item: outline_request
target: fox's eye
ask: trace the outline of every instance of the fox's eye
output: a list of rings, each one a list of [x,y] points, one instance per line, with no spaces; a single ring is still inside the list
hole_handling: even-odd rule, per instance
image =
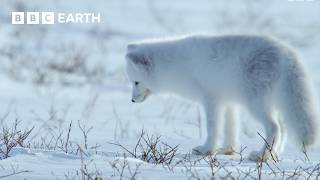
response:
[[[138,85],[140,83],[136,81],[135,84],[136,85]]]

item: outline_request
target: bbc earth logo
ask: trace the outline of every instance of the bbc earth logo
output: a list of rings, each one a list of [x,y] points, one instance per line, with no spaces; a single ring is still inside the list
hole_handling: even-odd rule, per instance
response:
[[[45,12],[12,12],[12,24],[18,25],[25,24],[35,25],[36,24],[56,24],[54,23],[63,24],[99,24],[101,21],[101,17],[100,13],[65,13]]]

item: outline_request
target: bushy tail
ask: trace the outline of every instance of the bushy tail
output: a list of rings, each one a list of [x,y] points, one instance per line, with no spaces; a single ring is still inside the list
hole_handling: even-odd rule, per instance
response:
[[[318,107],[316,102],[317,100],[313,93],[311,84],[310,79],[304,70],[301,64],[295,59],[290,59],[285,66],[282,79],[279,85],[280,94],[279,99],[280,108],[282,112],[284,122],[289,129],[289,133],[295,137],[299,144],[303,144],[306,146],[314,145],[318,145],[317,141],[320,132],[318,114]]]

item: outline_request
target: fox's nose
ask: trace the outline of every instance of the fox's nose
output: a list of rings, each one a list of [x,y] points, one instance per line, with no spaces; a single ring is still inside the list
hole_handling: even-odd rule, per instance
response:
[[[133,99],[130,101],[135,102],[135,100]]]

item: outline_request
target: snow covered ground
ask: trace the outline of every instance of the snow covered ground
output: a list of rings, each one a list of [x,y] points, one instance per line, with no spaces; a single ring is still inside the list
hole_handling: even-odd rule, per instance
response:
[[[310,72],[320,96],[320,52],[319,33],[320,1],[289,1],[285,0],[277,1],[232,0],[228,1],[156,0],[131,1],[127,0],[90,1],[82,0],[31,0],[22,1],[16,0],[1,0],[0,15],[0,127],[12,131],[15,120],[19,120],[17,134],[34,127],[22,147],[18,145],[11,150],[7,159],[0,153],[0,177],[11,179],[82,179],[98,177],[105,179],[195,179],[210,179],[213,172],[216,178],[231,177],[243,179],[266,178],[278,179],[285,177],[303,179],[310,176],[314,179],[320,172],[320,150],[311,150],[306,153],[300,152],[290,141],[276,163],[272,161],[267,164],[258,164],[245,159],[250,151],[263,145],[263,139],[257,135],[256,129],[263,134],[262,128],[244,111],[239,115],[243,125],[239,154],[232,156],[202,157],[189,154],[192,148],[203,143],[205,136],[205,124],[203,112],[197,105],[170,95],[150,97],[144,104],[132,104],[130,87],[124,71],[124,53],[128,42],[145,38],[171,36],[189,33],[212,33],[217,34],[240,33],[259,33],[271,35],[283,40],[297,49]],[[102,19],[100,24],[15,25],[11,25],[11,11],[27,11],[88,12],[101,13]],[[170,163],[158,163],[152,159],[148,162],[141,160],[142,147],[149,148],[142,139],[135,158],[123,148],[133,152],[143,129],[146,133],[144,137],[154,143],[155,137],[161,136],[157,149],[164,148],[175,153]],[[0,144],[1,151],[6,149],[4,145]],[[2,129],[0,140],[5,135]]]

